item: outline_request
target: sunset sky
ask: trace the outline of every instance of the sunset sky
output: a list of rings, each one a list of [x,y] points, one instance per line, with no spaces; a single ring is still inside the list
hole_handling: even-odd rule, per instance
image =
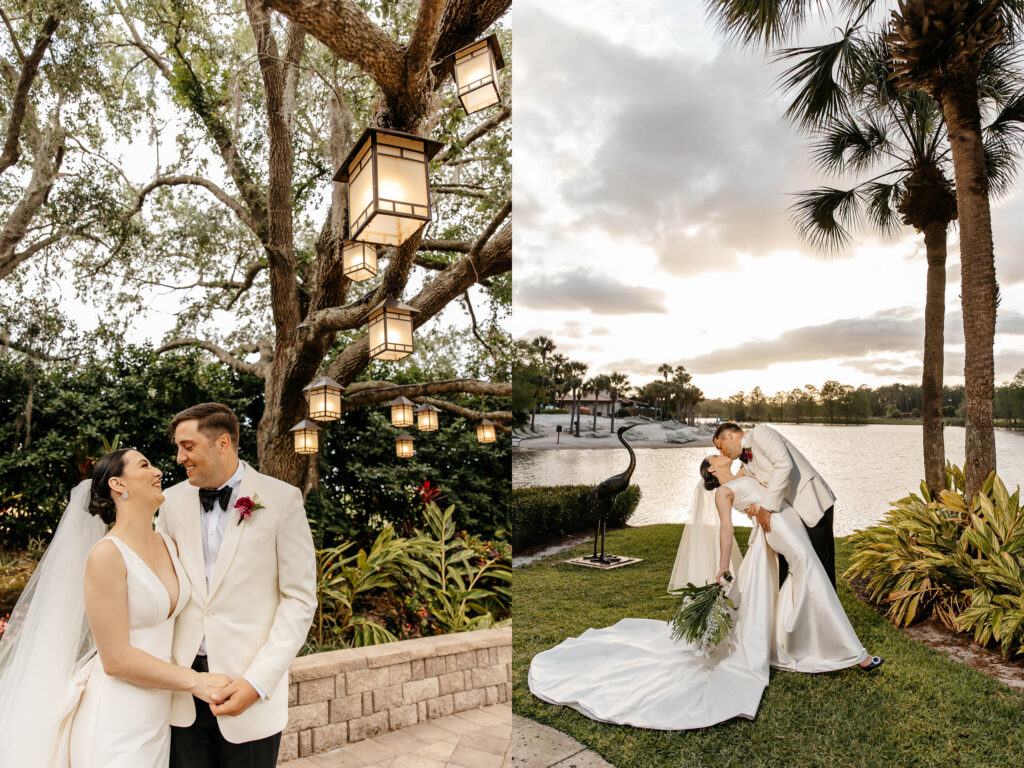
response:
[[[786,212],[793,192],[835,182],[810,169],[804,139],[781,118],[784,109],[773,84],[780,66],[722,43],[697,2],[566,0],[556,4],[517,0],[512,11],[516,65],[514,85],[514,336],[549,335],[561,353],[590,364],[590,373],[622,371],[637,385],[656,377],[658,364],[684,365],[709,398],[759,386],[767,393],[835,379],[854,385],[920,381],[926,270],[922,237],[907,227],[896,240],[881,241],[866,229],[858,232],[855,248],[826,257],[798,238]],[[1024,364],[1024,183],[1008,197],[994,202],[993,227],[1001,295],[996,342],[996,381],[1006,381]],[[959,255],[955,229],[949,242],[946,333],[946,384],[962,383],[963,349],[959,297]]]

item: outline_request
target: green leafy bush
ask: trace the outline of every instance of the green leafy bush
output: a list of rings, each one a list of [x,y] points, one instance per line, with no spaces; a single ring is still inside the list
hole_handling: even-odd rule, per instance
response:
[[[921,496],[913,494],[895,503],[879,524],[850,536],[855,549],[846,576],[865,578],[869,598],[878,604],[888,604],[887,615],[898,624],[908,625],[916,620],[933,617],[955,631],[973,631],[975,640],[983,645],[995,640],[1005,655],[1024,653],[1024,508],[1021,507],[1019,489],[1011,495],[994,472],[987,478],[980,492],[971,502],[964,497],[965,482],[962,469],[946,464],[947,487],[934,499],[922,482]]]
[[[513,550],[518,551],[551,538],[594,528],[595,521],[589,508],[588,499],[592,486],[574,485],[513,488],[511,517]],[[608,527],[622,527],[636,508],[641,497],[640,487],[631,485],[616,498],[607,522]]]
[[[351,551],[357,542],[349,542],[317,551],[318,584],[317,589],[318,606],[307,642],[305,653],[340,647],[358,647],[423,636],[506,625],[511,612],[511,569],[506,547],[469,539],[463,531],[456,535],[454,506],[441,511],[435,504],[429,504],[420,511],[426,530],[416,529],[414,537],[399,538],[390,524],[385,526],[368,550]]]

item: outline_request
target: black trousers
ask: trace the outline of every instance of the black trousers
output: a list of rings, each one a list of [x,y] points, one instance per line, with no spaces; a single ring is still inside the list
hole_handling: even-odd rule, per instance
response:
[[[824,568],[834,589],[836,587],[835,566],[835,553],[833,527],[834,506],[827,509],[818,523],[812,527],[805,526],[813,548]],[[780,589],[788,573],[788,564],[783,556],[779,555],[779,583]]]
[[[170,763],[171,768],[276,768],[281,736],[281,732],[259,740],[236,744],[227,741],[220,732],[216,718],[211,711],[209,704],[195,697],[196,721],[189,727],[172,727]],[[207,658],[198,655],[192,665],[192,669],[201,672],[208,672]]]

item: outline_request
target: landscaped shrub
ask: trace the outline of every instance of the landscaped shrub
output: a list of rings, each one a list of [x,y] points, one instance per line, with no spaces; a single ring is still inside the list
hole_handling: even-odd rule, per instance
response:
[[[513,488],[512,499],[512,537],[513,551],[518,551],[551,538],[594,528],[596,522],[589,507],[588,496],[594,486],[574,485]],[[631,485],[617,497],[607,521],[608,527],[622,527],[636,508],[641,496],[640,487]]]
[[[922,482],[921,495],[913,494],[895,503],[879,524],[850,536],[855,549],[846,576],[865,578],[869,598],[878,604],[889,604],[887,615],[898,624],[908,625],[917,619],[934,617],[955,631],[973,631],[975,640],[982,644],[998,642],[1004,655],[1024,652],[1024,514],[1018,490],[1011,495],[993,472],[971,503],[964,497],[965,482],[962,470],[950,464],[946,465],[947,487],[935,500]]]

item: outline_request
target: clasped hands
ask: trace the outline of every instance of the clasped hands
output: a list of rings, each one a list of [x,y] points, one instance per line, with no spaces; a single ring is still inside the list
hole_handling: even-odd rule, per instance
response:
[[[764,508],[755,503],[750,505],[744,512],[751,520],[756,518],[765,533],[770,533],[771,529],[770,523],[771,511]]]
[[[236,716],[241,714],[260,698],[258,694],[251,684],[243,678],[232,680],[229,676],[219,673],[198,673],[200,679],[192,691],[194,696],[209,704],[212,712],[215,716]]]

